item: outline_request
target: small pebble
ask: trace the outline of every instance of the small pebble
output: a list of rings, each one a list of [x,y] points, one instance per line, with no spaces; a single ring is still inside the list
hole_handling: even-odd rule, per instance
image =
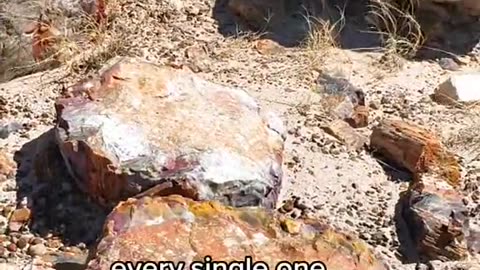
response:
[[[11,252],[16,252],[17,250],[17,246],[13,243],[9,243],[11,244],[7,245],[7,250]]]
[[[21,249],[24,249],[28,244],[28,238],[23,236],[19,238],[17,242],[17,247]]]

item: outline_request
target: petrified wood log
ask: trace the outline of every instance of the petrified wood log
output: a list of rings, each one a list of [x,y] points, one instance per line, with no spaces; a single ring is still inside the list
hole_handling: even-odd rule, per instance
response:
[[[264,261],[272,270],[280,261],[304,261],[310,263],[321,260],[325,265],[325,269],[334,270],[382,270],[387,268],[378,261],[370,249],[361,241],[351,236],[337,232],[328,226],[317,220],[304,219],[300,220],[292,220],[257,207],[232,208],[213,202],[196,202],[180,196],[173,195],[168,197],[144,197],[140,199],[130,199],[116,207],[105,223],[105,234],[97,246],[96,257],[89,263],[88,270],[107,270],[112,263],[119,260],[135,262],[144,261],[171,261],[176,264],[183,261],[187,270],[193,261],[203,261],[205,256],[211,256],[212,260],[229,262],[244,261],[246,256],[251,256],[253,261]]]

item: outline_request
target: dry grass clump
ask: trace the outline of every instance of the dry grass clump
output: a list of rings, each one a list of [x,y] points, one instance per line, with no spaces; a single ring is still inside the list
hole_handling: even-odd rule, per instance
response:
[[[48,69],[64,66],[71,72],[85,72],[92,69],[96,69],[103,62],[121,53],[125,40],[122,36],[122,31],[118,31],[117,26],[114,19],[120,9],[118,1],[108,1],[108,17],[101,16],[98,12],[87,14],[83,9],[71,10],[65,10],[57,6],[43,6],[46,1],[33,1],[28,3],[17,0],[10,8],[0,2],[0,24],[4,27],[0,27],[0,82]]]
[[[384,47],[386,59],[392,59],[396,56],[404,58],[410,58],[414,57],[425,41],[421,26],[415,17],[418,6],[417,0],[370,0],[370,12],[367,17],[370,23],[374,25],[376,31],[380,34]]]
[[[319,52],[320,51],[326,51],[331,48],[335,48],[338,47],[338,38],[342,30],[346,23],[344,14],[344,10],[338,9],[338,15],[339,15],[337,19],[333,19],[332,20],[333,16],[328,16],[328,19],[311,16],[307,9],[304,17],[307,23],[308,29],[308,33],[306,38],[303,43],[304,46],[307,50]],[[323,6],[326,8],[326,5]]]

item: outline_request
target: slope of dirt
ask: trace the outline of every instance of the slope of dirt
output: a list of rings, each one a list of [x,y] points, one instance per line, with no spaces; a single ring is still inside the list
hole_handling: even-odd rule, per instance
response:
[[[372,109],[368,127],[360,129],[361,134],[369,135],[372,127],[385,117],[396,117],[413,121],[437,133],[450,149],[462,159],[465,197],[471,208],[474,221],[480,224],[479,201],[480,157],[478,153],[480,129],[480,110],[479,106],[459,107],[448,107],[434,103],[429,96],[438,84],[448,78],[450,73],[433,61],[407,61],[391,70],[384,65],[382,53],[349,51],[331,47],[314,50],[298,47],[286,48],[282,47],[264,55],[258,48],[259,36],[248,32],[239,32],[236,36],[226,37],[219,32],[220,24],[236,28],[234,20],[211,0],[198,1],[190,0],[136,1],[115,1],[120,12],[116,21],[123,37],[127,37],[126,54],[165,64],[185,65],[208,80],[245,89],[259,101],[261,105],[282,114],[289,130],[285,152],[285,164],[286,178],[281,201],[297,198],[297,207],[290,213],[294,217],[304,214],[326,218],[334,226],[359,235],[394,269],[418,269],[406,257],[415,257],[407,243],[399,244],[403,236],[397,234],[398,223],[394,217],[400,192],[406,189],[411,177],[408,173],[383,162],[364,151],[358,153],[349,151],[338,141],[324,132],[320,127],[329,122],[329,106],[316,91],[319,73],[339,74],[364,91]],[[5,210],[23,204],[37,209],[33,224],[23,233],[41,236],[41,241],[51,250],[75,250],[79,255],[76,262],[81,263],[89,245],[93,244],[105,215],[78,192],[66,174],[59,176],[58,182],[37,184],[33,172],[33,154],[40,141],[37,137],[52,128],[54,119],[54,100],[66,86],[85,74],[70,75],[64,68],[22,77],[0,85],[0,125],[15,122],[20,124],[21,128],[0,141],[0,149],[6,150],[8,157],[16,159],[18,168],[16,175],[1,183],[0,203]],[[0,254],[0,261],[19,265],[31,259],[28,250],[5,249]],[[3,236],[5,247],[17,243],[20,236]],[[474,60],[460,67],[465,70],[479,68]],[[448,269],[450,264],[435,263],[437,269]],[[220,17],[226,19],[221,22],[215,19]]]

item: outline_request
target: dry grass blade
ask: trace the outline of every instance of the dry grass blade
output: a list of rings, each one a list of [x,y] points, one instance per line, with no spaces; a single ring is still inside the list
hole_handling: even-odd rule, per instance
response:
[[[339,9],[340,18],[332,23],[332,21],[319,18],[310,15],[308,11],[306,15],[303,15],[307,23],[309,31],[307,37],[304,42],[304,47],[311,51],[321,51],[330,48],[334,47],[338,47],[338,37],[345,25],[345,19],[344,10]]]

